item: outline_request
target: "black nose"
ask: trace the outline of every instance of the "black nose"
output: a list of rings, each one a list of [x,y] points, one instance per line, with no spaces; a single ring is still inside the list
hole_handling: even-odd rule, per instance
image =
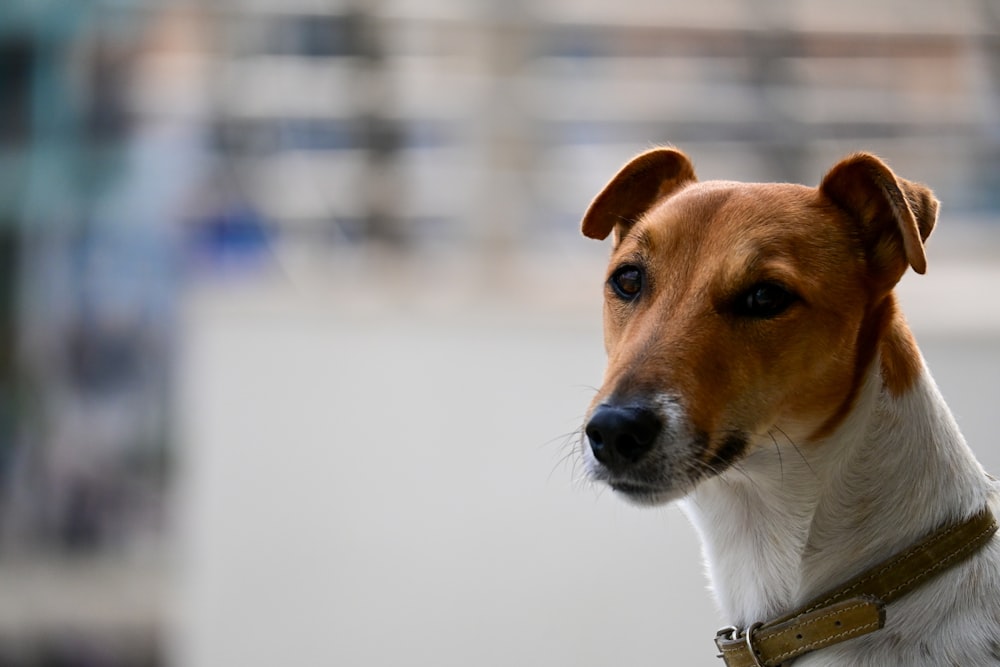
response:
[[[603,404],[594,411],[585,429],[593,454],[598,461],[612,470],[621,469],[639,460],[651,449],[661,430],[662,424],[658,415],[648,408],[633,406],[618,406]]]

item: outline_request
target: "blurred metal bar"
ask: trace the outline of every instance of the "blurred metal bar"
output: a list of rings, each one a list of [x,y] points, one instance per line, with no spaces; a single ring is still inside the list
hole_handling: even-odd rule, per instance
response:
[[[538,28],[530,22],[527,6],[531,5],[523,0],[485,0],[481,22],[480,56],[486,85],[476,125],[482,131],[478,140],[484,166],[477,201],[489,204],[475,206],[476,225],[481,231],[478,239],[488,252],[502,255],[511,252],[532,222],[529,182],[537,161],[534,126],[527,113],[529,91],[526,85],[528,64],[532,57]]]

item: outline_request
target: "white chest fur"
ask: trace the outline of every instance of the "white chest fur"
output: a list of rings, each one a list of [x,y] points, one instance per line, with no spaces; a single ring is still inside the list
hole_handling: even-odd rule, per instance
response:
[[[991,500],[995,512],[1000,511],[1000,487],[990,481],[969,450],[927,370],[910,390],[898,398],[883,390],[876,363],[849,417],[828,440],[797,448],[782,435],[761,437],[753,454],[721,476],[705,481],[682,504],[701,537],[713,589],[727,623],[743,627],[778,616],[914,543],[943,524],[966,518]],[[980,556],[942,576],[890,607],[884,631],[802,658],[798,665],[997,664],[1000,656],[1000,544],[996,539]],[[947,656],[934,654],[943,646],[952,652]]]

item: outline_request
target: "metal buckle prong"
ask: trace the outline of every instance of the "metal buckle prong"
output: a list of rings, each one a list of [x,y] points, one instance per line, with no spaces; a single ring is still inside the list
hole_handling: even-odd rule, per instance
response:
[[[756,622],[749,626],[744,637],[746,647],[750,655],[754,662],[755,667],[766,667],[759,659],[753,645],[752,636],[755,631],[764,624],[760,622]]]

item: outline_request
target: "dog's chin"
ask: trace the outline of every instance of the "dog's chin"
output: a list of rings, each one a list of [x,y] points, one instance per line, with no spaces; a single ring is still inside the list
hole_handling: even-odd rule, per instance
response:
[[[686,494],[674,488],[664,488],[624,481],[617,481],[608,483],[616,493],[634,505],[647,507],[660,506],[682,498]]]

